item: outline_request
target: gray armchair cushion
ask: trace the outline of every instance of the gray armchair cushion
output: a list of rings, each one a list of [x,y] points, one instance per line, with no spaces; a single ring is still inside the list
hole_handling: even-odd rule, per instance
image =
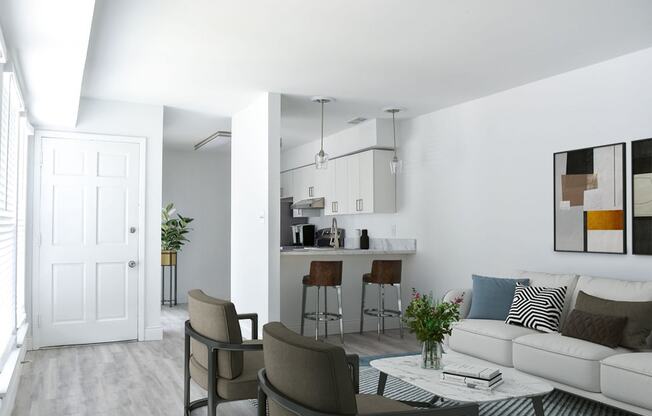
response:
[[[239,344],[243,342],[241,331],[235,307],[233,303],[208,296],[202,290],[196,289],[188,292],[188,308],[190,323],[194,330],[205,336],[220,342]],[[243,373],[243,352],[218,351],[218,377],[230,380],[238,378]],[[204,368],[208,368],[208,350],[206,346],[191,338],[191,354],[194,358],[195,362]]]
[[[264,352],[266,373],[270,383],[284,395],[299,404],[317,411],[342,415],[357,415],[357,409],[355,392],[347,364],[344,350],[340,347],[303,337],[291,331],[280,323],[276,322],[265,325],[263,331]],[[289,412],[283,409],[270,399],[269,408],[270,416],[294,416]]]
[[[244,361],[242,373],[237,377],[232,379],[218,378],[216,387],[217,393],[221,398],[228,400],[236,400],[253,399],[257,397],[257,391],[258,385],[257,378],[257,374],[260,369],[264,367],[263,351],[247,351],[243,354]],[[206,390],[208,389],[208,372],[207,368],[200,364],[198,359],[191,355],[189,366],[191,377],[196,383]],[[245,341],[244,344],[255,343],[259,343],[259,341]]]
[[[375,413],[396,412],[414,410],[411,406],[402,403],[379,395],[366,395],[360,394],[356,396],[358,415],[362,415]]]

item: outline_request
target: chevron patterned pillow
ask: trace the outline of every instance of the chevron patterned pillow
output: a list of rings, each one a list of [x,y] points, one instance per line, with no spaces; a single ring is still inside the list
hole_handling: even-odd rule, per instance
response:
[[[567,287],[545,288],[547,287],[525,286],[517,283],[513,300],[506,322],[508,324],[517,325],[545,332],[557,332],[564,303]]]

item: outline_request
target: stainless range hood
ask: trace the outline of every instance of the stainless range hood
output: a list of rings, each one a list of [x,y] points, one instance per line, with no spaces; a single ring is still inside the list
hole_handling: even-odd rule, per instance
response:
[[[310,198],[298,201],[292,204],[291,209],[324,209],[325,205],[325,199],[322,197],[318,198]]]

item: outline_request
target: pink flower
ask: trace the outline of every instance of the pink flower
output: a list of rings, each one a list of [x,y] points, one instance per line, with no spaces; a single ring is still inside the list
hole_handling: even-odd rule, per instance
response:
[[[454,304],[461,304],[463,301],[464,293],[462,293],[462,295],[458,297],[456,297],[453,301]]]

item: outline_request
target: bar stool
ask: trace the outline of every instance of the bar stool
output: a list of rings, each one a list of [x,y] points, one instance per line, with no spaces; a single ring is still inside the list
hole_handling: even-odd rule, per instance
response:
[[[364,315],[373,316],[377,318],[377,327],[378,337],[380,340],[380,334],[385,332],[385,318],[399,318],[399,323],[400,335],[403,339],[402,303],[401,302],[401,274],[402,264],[401,260],[373,260],[371,273],[367,273],[363,275],[362,284],[362,294],[360,320],[360,334],[363,334]],[[398,310],[385,309],[385,285],[396,287],[398,299]],[[370,284],[378,285],[378,299],[376,308],[365,309],[365,302],[366,286]]]
[[[315,339],[319,340],[319,323],[324,322],[325,337],[328,337],[328,324],[330,321],[339,320],[340,334],[341,342],[344,343],[343,331],[342,310],[341,281],[342,283],[342,261],[312,261],[310,265],[310,274],[303,277],[303,289],[301,319],[301,335],[304,335],[304,325],[306,319],[315,321]],[[316,311],[312,312],[306,312],[306,296],[308,287],[316,287],[317,291]],[[334,313],[328,312],[327,288],[335,288],[338,300],[338,313]],[[324,289],[324,311],[320,312],[320,294],[322,286]]]

